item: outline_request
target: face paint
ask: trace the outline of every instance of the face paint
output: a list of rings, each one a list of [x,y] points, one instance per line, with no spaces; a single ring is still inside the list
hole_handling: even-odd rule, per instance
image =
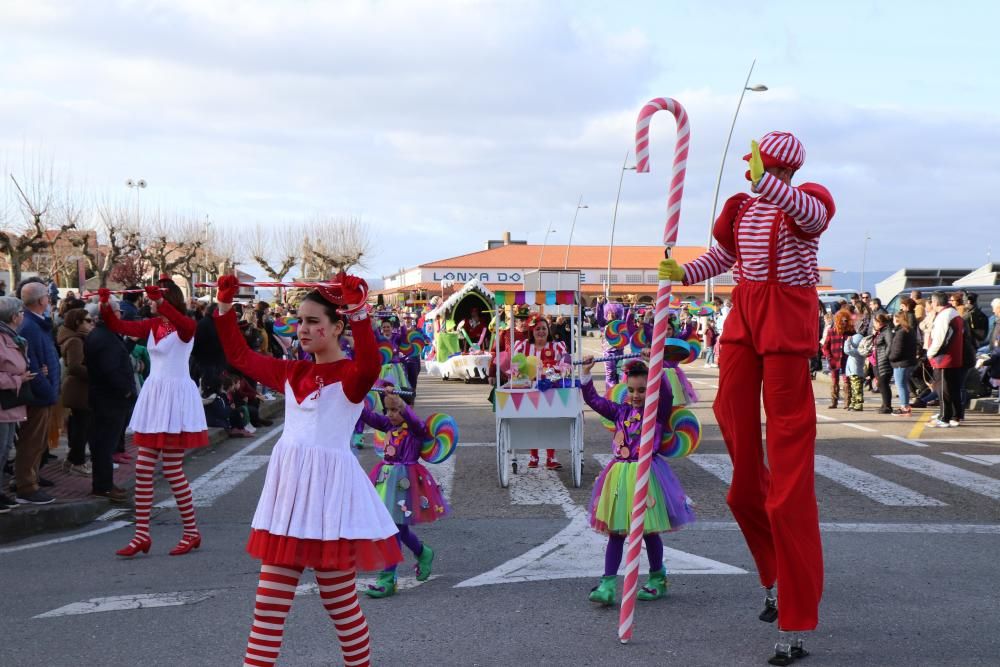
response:
[[[326,336],[326,331],[324,327],[318,327],[317,329],[317,333],[320,338],[325,338]]]

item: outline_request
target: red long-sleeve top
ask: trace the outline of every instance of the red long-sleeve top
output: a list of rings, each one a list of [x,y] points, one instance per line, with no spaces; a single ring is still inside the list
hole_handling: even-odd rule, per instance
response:
[[[354,358],[327,363],[318,363],[301,360],[282,360],[250,350],[238,327],[235,312],[231,310],[224,315],[215,315],[215,325],[229,364],[256,381],[283,394],[289,384],[299,404],[322,387],[340,382],[346,396],[354,403],[361,403],[378,378],[381,365],[370,320],[366,318],[352,322],[351,330],[354,338]]]
[[[157,313],[166,317],[166,321],[161,317],[149,318],[137,321],[126,321],[119,318],[109,304],[101,303],[101,317],[106,326],[117,334],[137,338],[147,339],[151,332],[157,342],[166,336],[175,331],[183,342],[189,342],[194,336],[196,328],[196,321],[179,312],[166,301],[160,301],[157,305]]]

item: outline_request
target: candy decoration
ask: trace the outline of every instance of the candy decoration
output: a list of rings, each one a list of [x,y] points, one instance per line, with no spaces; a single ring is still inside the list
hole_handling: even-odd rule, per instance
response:
[[[684,407],[675,407],[672,412],[667,425],[663,431],[658,453],[667,458],[681,458],[686,457],[695,452],[700,444],[702,433],[702,428],[700,422],[694,412]]]
[[[623,383],[618,383],[612,387],[607,391],[606,398],[613,403],[624,404],[628,395],[628,391],[627,384]],[[601,416],[600,421],[605,428],[611,432],[615,432],[616,429],[615,422]]]
[[[378,351],[380,356],[381,364],[384,365],[391,363],[394,355],[394,350],[391,342],[383,340],[378,343]]]
[[[290,337],[296,335],[299,322],[298,318],[288,317],[282,317],[275,320],[273,326],[274,333],[281,336]]]
[[[605,337],[609,346],[616,349],[622,348],[626,345],[627,331],[627,326],[624,320],[613,320],[606,325],[605,330]]]
[[[373,389],[365,396],[364,403],[364,407],[370,411],[378,413],[382,412],[382,404],[380,395],[377,390]]]
[[[644,349],[649,347],[650,343],[650,337],[646,326],[639,326],[630,338],[630,344],[633,352],[640,352]]]
[[[420,456],[427,462],[432,464],[441,463],[448,459],[454,452],[459,440],[459,431],[457,423],[451,416],[443,413],[433,413],[427,419],[425,423],[427,430],[431,437],[422,444]]]
[[[649,481],[660,396],[669,300],[672,293],[671,280],[659,280],[655,305],[654,328],[646,395],[639,448],[625,563],[624,583],[618,629],[619,640],[625,644],[632,638],[635,607],[638,589],[639,562],[643,540]],[[652,116],[662,110],[669,111],[675,118],[677,127],[673,166],[667,201],[667,218],[662,239],[668,253],[677,241],[681,206],[690,138],[690,131],[687,113],[677,101],[669,98],[656,98],[644,105],[637,118],[636,139],[637,174],[649,172],[649,127]]]
[[[406,340],[401,340],[397,346],[397,350],[401,356],[406,357],[412,356],[415,351],[414,345]]]
[[[373,445],[376,455],[382,458],[384,455],[385,448],[388,441],[388,433],[378,430],[374,430]]]
[[[676,338],[669,338],[664,341],[663,355],[665,361],[675,363],[686,363],[691,354],[691,348],[687,341]]]
[[[420,356],[428,343],[428,338],[424,333],[416,329],[412,329],[407,332],[405,339],[408,344],[412,345],[417,356]]]

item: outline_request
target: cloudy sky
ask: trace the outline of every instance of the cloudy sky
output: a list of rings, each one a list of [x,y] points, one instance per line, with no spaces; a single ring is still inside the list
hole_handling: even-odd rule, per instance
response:
[[[55,156],[57,166],[95,193],[124,193],[128,176],[149,181],[142,202],[234,226],[306,220],[320,214],[361,216],[377,234],[378,246],[369,268],[374,275],[479,249],[505,230],[539,244],[551,221],[550,243],[565,243],[578,196],[590,207],[580,212],[574,242],[606,244],[622,160],[632,144],[636,112],[650,97],[675,96],[691,116],[692,146],[682,212],[680,243],[705,243],[715,180],[732,113],[752,59],[758,60],[751,82],[769,85],[769,92],[748,94],[738,121],[722,187],[723,197],[746,187],[741,158],[750,139],[773,129],[792,130],[805,144],[808,160],[797,178],[824,183],[835,195],[839,211],[822,245],[821,262],[843,271],[860,269],[863,237],[869,232],[868,270],[914,266],[983,265],[1000,228],[1000,78],[995,33],[1000,17],[997,3],[863,2],[822,3],[794,2],[419,2],[274,2],[263,0],[6,1],[0,4],[0,35],[5,55],[0,64],[0,149],[15,163],[29,146]],[[652,174],[626,172],[616,240],[622,244],[655,244],[661,237],[674,134],[670,117],[653,122]]]

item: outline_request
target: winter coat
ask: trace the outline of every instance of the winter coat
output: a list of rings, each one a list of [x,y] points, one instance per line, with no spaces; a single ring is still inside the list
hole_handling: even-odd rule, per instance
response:
[[[927,355],[932,367],[937,369],[954,368],[961,368],[963,364],[963,335],[964,331],[963,320],[956,310],[952,308],[948,308],[936,314],[932,325],[931,340],[927,350]]]
[[[858,351],[858,347],[865,337],[859,333],[857,333],[844,341],[844,351],[846,355],[845,375],[850,376],[863,376],[865,368],[865,357]]]
[[[830,327],[823,345],[823,355],[828,360],[830,369],[837,371],[843,370],[846,366],[847,360],[845,349],[846,340],[850,337],[850,334],[839,333],[834,327]]]
[[[130,353],[123,340],[102,323],[96,326],[87,337],[85,345],[85,356],[89,380],[89,398],[92,405],[96,401],[122,401],[134,397],[137,393]]]
[[[916,366],[917,360],[917,336],[914,329],[907,330],[900,327],[896,329],[892,336],[889,352],[889,358],[892,368],[904,368]]]
[[[86,335],[62,325],[58,331],[57,340],[66,371],[63,379],[62,390],[62,402],[63,406],[72,410],[84,410],[89,409],[88,395],[88,375],[84,351]]]
[[[58,403],[61,386],[61,373],[60,360],[52,334],[53,323],[50,319],[26,310],[18,333],[26,340],[30,371],[36,373],[36,377],[31,381],[32,391],[34,397],[33,406],[51,406]],[[41,371],[43,366],[47,367],[47,375]]]
[[[0,390],[12,390],[16,392],[20,391],[24,376],[28,371],[28,360],[23,341],[6,325],[1,325],[0,330]],[[0,423],[24,422],[27,415],[27,406],[22,405],[5,410],[0,410]]]
[[[873,347],[875,359],[876,370],[877,376],[882,377],[892,375],[892,366],[890,362],[890,349],[893,336],[892,330],[888,327],[885,327],[875,333],[875,339]]]

